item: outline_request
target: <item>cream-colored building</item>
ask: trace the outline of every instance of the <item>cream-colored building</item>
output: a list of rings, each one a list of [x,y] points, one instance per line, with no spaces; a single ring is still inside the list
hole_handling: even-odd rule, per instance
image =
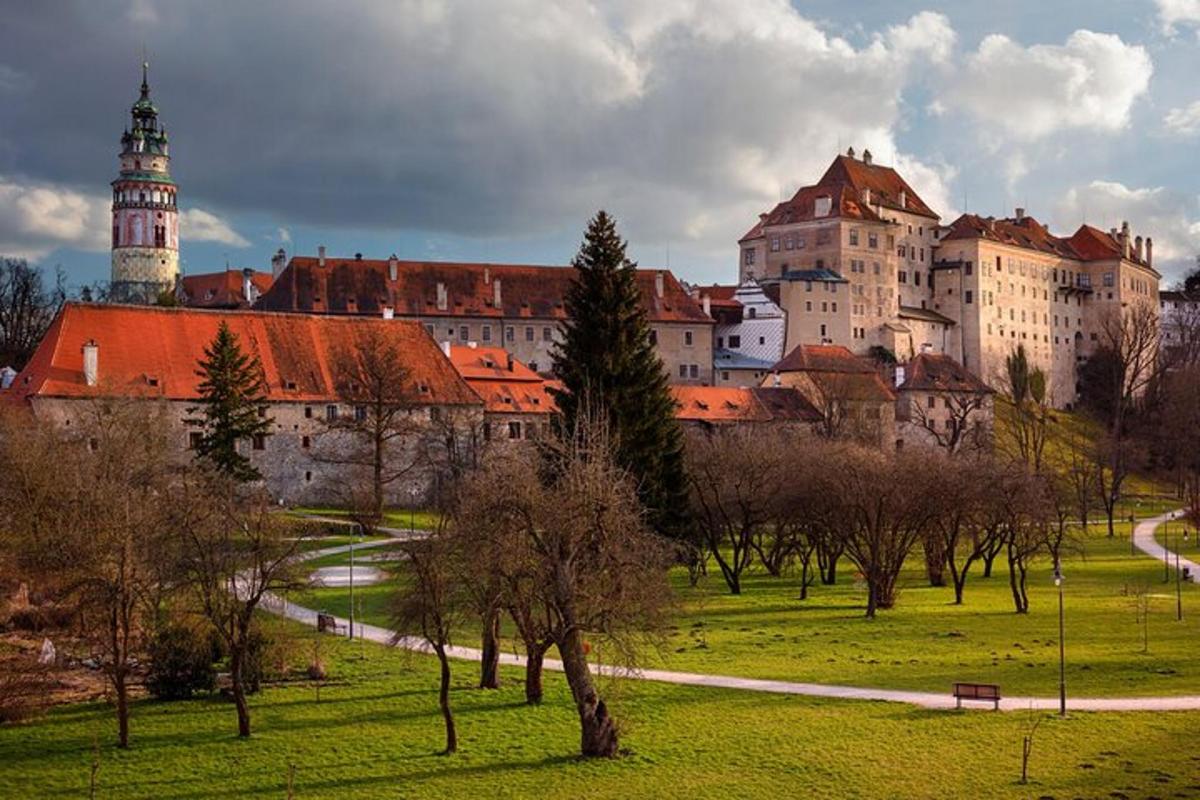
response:
[[[1006,356],[1023,343],[1034,365],[1048,372],[1050,401],[1058,407],[1075,402],[1077,365],[1093,352],[1104,320],[1142,303],[1158,307],[1159,274],[1153,268],[1151,239],[1132,235],[1127,222],[1107,232],[1085,225],[1069,237],[1057,237],[1021,209],[1008,219],[962,215],[947,227],[893,168],[875,164],[868,150],[858,159],[852,150],[837,158],[817,183],[803,188],[769,212],[739,241],[740,278],[778,284],[781,305],[787,316],[786,350],[802,344],[840,344],[859,354],[886,352],[901,362],[925,352],[945,353],[990,384],[997,385]]]

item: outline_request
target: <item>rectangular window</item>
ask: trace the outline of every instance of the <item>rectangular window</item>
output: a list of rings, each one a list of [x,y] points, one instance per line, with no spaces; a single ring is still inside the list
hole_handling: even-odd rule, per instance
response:
[[[338,418],[338,405],[326,405],[326,421],[336,421]]]
[[[492,339],[492,329],[490,325],[483,325],[481,329],[481,337],[482,341],[486,342],[490,342]]]
[[[791,235],[784,237],[784,250],[790,250],[794,249],[794,239]]]
[[[553,336],[553,329],[548,326],[544,326],[542,330],[542,337],[543,341],[551,341]]]
[[[964,267],[964,275],[969,276],[973,274],[973,263],[970,261],[966,261]]]
[[[881,274],[881,267],[880,263],[876,261],[877,262],[873,262],[873,273],[877,276]]]
[[[851,229],[849,232],[849,244],[852,246],[859,246],[859,233],[858,229]]]
[[[689,367],[689,374],[692,379],[697,379],[699,376],[699,365],[695,364],[691,364]]]
[[[780,240],[778,236],[771,237],[771,242],[770,246],[772,251],[775,252],[779,251],[780,247]]]
[[[309,436],[302,436],[301,445],[303,449],[309,449],[311,446],[311,441]]]
[[[362,405],[358,405],[354,407],[354,417],[355,421],[360,423],[366,421],[368,416],[368,410],[366,406]]]
[[[515,328],[511,326],[507,326],[505,330],[505,337],[506,341],[511,342],[515,341]]]
[[[189,448],[194,450],[199,448],[202,442],[202,433],[193,431],[189,433],[188,442]]]
[[[936,407],[936,396],[930,395],[927,399],[928,408],[932,409]]]
[[[458,335],[460,341],[465,342],[469,340],[469,326],[463,325],[459,327]]]
[[[512,440],[517,440],[521,439],[521,423],[518,421],[512,421],[508,423],[508,438]]]
[[[693,332],[690,330],[686,330],[684,333],[684,345],[689,347],[693,346]]]
[[[740,347],[740,335],[729,335],[729,347],[732,349],[736,349]]]
[[[806,301],[805,304],[805,309],[808,313],[812,311],[812,301]]]
[[[658,342],[658,337],[657,330],[651,329],[649,333],[649,338],[651,345],[656,346]]]
[[[313,416],[313,408],[307,405],[304,409],[304,417],[310,420]]]
[[[921,273],[918,271],[914,271],[913,276],[915,286],[921,286]]]
[[[679,369],[679,378],[687,378],[687,364],[680,364]]]
[[[972,290],[964,290],[964,302],[967,304],[973,304],[973,294]]]
[[[826,336],[827,328],[825,324],[821,324],[819,330],[821,338]]]
[[[873,232],[868,232],[868,247],[872,249],[878,249],[878,235]]]
[[[1103,276],[1103,286],[1108,287],[1114,287],[1114,273],[1110,272],[1106,272]]]
[[[755,251],[752,249],[747,249],[743,251],[743,256],[744,264],[748,266],[755,264]]]

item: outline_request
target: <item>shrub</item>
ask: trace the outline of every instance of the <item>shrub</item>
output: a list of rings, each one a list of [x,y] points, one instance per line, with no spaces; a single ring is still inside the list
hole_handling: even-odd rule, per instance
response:
[[[18,665],[11,662],[7,664],[0,664],[0,724],[25,721],[39,715],[48,707],[50,700],[49,692],[56,684],[47,669],[39,665]]]
[[[156,632],[149,646],[150,665],[145,686],[152,696],[167,700],[187,699],[197,692],[212,691],[215,685],[216,673],[213,662],[213,650],[211,638],[200,634],[185,625],[175,624],[164,624]]]

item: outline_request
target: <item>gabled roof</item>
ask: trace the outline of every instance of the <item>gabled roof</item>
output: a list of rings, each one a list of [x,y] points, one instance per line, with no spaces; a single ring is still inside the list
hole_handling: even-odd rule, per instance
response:
[[[821,419],[820,413],[795,389],[785,388],[719,387],[675,385],[671,387],[677,405],[676,418],[683,421],[714,423],[814,422]]]
[[[905,366],[905,381],[899,388],[900,391],[929,391],[983,393],[993,393],[992,389],[979,378],[954,359],[945,354],[923,353],[913,358]]]
[[[842,345],[821,345],[801,344],[794,348],[773,366],[773,371],[779,372],[802,371],[811,371],[874,374],[876,371],[874,365],[866,359],[856,355]]]
[[[1033,250],[1079,261],[1104,261],[1122,258],[1124,249],[1121,241],[1110,233],[1085,224],[1069,237],[1060,237],[1051,233],[1046,226],[1031,216],[998,219],[971,214],[964,214],[951,223],[938,240],[945,241],[960,239],[981,239]],[[1140,259],[1131,249],[1129,260],[1154,271],[1144,258]]]
[[[449,357],[456,370],[467,380],[491,380],[511,382],[541,382],[545,380],[522,362],[514,358],[502,348],[489,346],[475,347],[449,344]]]
[[[901,319],[917,319],[949,326],[953,326],[957,323],[952,319],[934,310],[917,307],[900,305],[898,315]]]
[[[224,271],[182,276],[181,281],[183,294],[182,301],[185,306],[197,308],[230,308],[247,307],[251,304],[245,298],[243,288],[244,275],[242,270],[230,269]],[[271,272],[251,271],[251,281],[259,296],[267,292],[273,283],[273,276]]]
[[[454,367],[484,402],[485,410],[490,413],[528,413],[546,415],[554,412],[556,404],[551,390],[560,386],[559,382],[543,378],[523,363],[509,355],[502,347],[474,347],[450,344],[449,357]]]
[[[31,360],[10,389],[11,399],[23,400],[32,396],[77,398],[101,396],[159,397],[172,400],[194,400],[199,396],[197,366],[205,347],[212,341],[221,322],[227,323],[245,350],[258,356],[263,368],[270,400],[299,402],[336,400],[335,377],[341,349],[361,346],[370,329],[381,331],[397,348],[411,377],[414,402],[425,405],[446,404],[479,405],[479,400],[419,323],[394,320],[325,317],[321,316],[75,303],[65,303]],[[84,379],[82,349],[89,340],[98,346],[98,385],[89,387]]]
[[[389,260],[326,258],[324,266],[314,257],[294,257],[267,293],[254,306],[260,310],[379,316],[388,306],[400,317],[449,317],[520,318],[556,320],[565,318],[563,300],[576,272],[573,267],[441,262],[396,261],[396,279],[392,281]],[[636,278],[647,319],[657,322],[679,321],[701,323],[712,322],[669,271],[638,268]],[[445,308],[438,308],[438,284],[446,293]],[[500,281],[500,306],[495,306],[495,282]],[[663,294],[659,297],[655,278],[662,275]]]
[[[776,205],[761,222],[762,227],[783,225],[820,219],[845,218],[878,222],[882,219],[869,207],[863,204],[861,197],[852,186],[836,184],[801,187],[792,198]],[[829,199],[829,211],[821,215],[817,214],[818,199]]]
[[[838,155],[818,182],[817,187],[849,186],[856,198],[862,198],[864,189],[870,190],[870,206],[878,205],[936,219],[940,216],[929,208],[906,181],[892,168],[875,164],[846,155]],[[905,203],[900,202],[902,192]]]

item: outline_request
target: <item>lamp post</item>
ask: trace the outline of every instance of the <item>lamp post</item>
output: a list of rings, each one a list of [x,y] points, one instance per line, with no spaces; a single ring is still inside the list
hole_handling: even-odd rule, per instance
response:
[[[1182,594],[1181,590],[1182,574],[1180,567],[1180,556],[1179,551],[1181,546],[1178,540],[1178,533],[1177,535],[1175,554],[1177,606],[1177,621],[1182,621],[1183,617],[1182,608]],[[1183,536],[1184,547],[1188,539],[1188,533],[1184,529]]]
[[[1060,683],[1059,689],[1060,701],[1060,707],[1059,712],[1062,717],[1066,716],[1065,654],[1065,643],[1064,639],[1065,631],[1064,603],[1063,590],[1063,577],[1060,566],[1056,561],[1054,576],[1054,582],[1058,592],[1059,629]]]
[[[349,599],[348,630],[348,639],[352,640],[354,635],[353,629],[354,627],[354,542],[355,530],[359,523],[352,523],[349,550],[350,557],[349,570]]]

